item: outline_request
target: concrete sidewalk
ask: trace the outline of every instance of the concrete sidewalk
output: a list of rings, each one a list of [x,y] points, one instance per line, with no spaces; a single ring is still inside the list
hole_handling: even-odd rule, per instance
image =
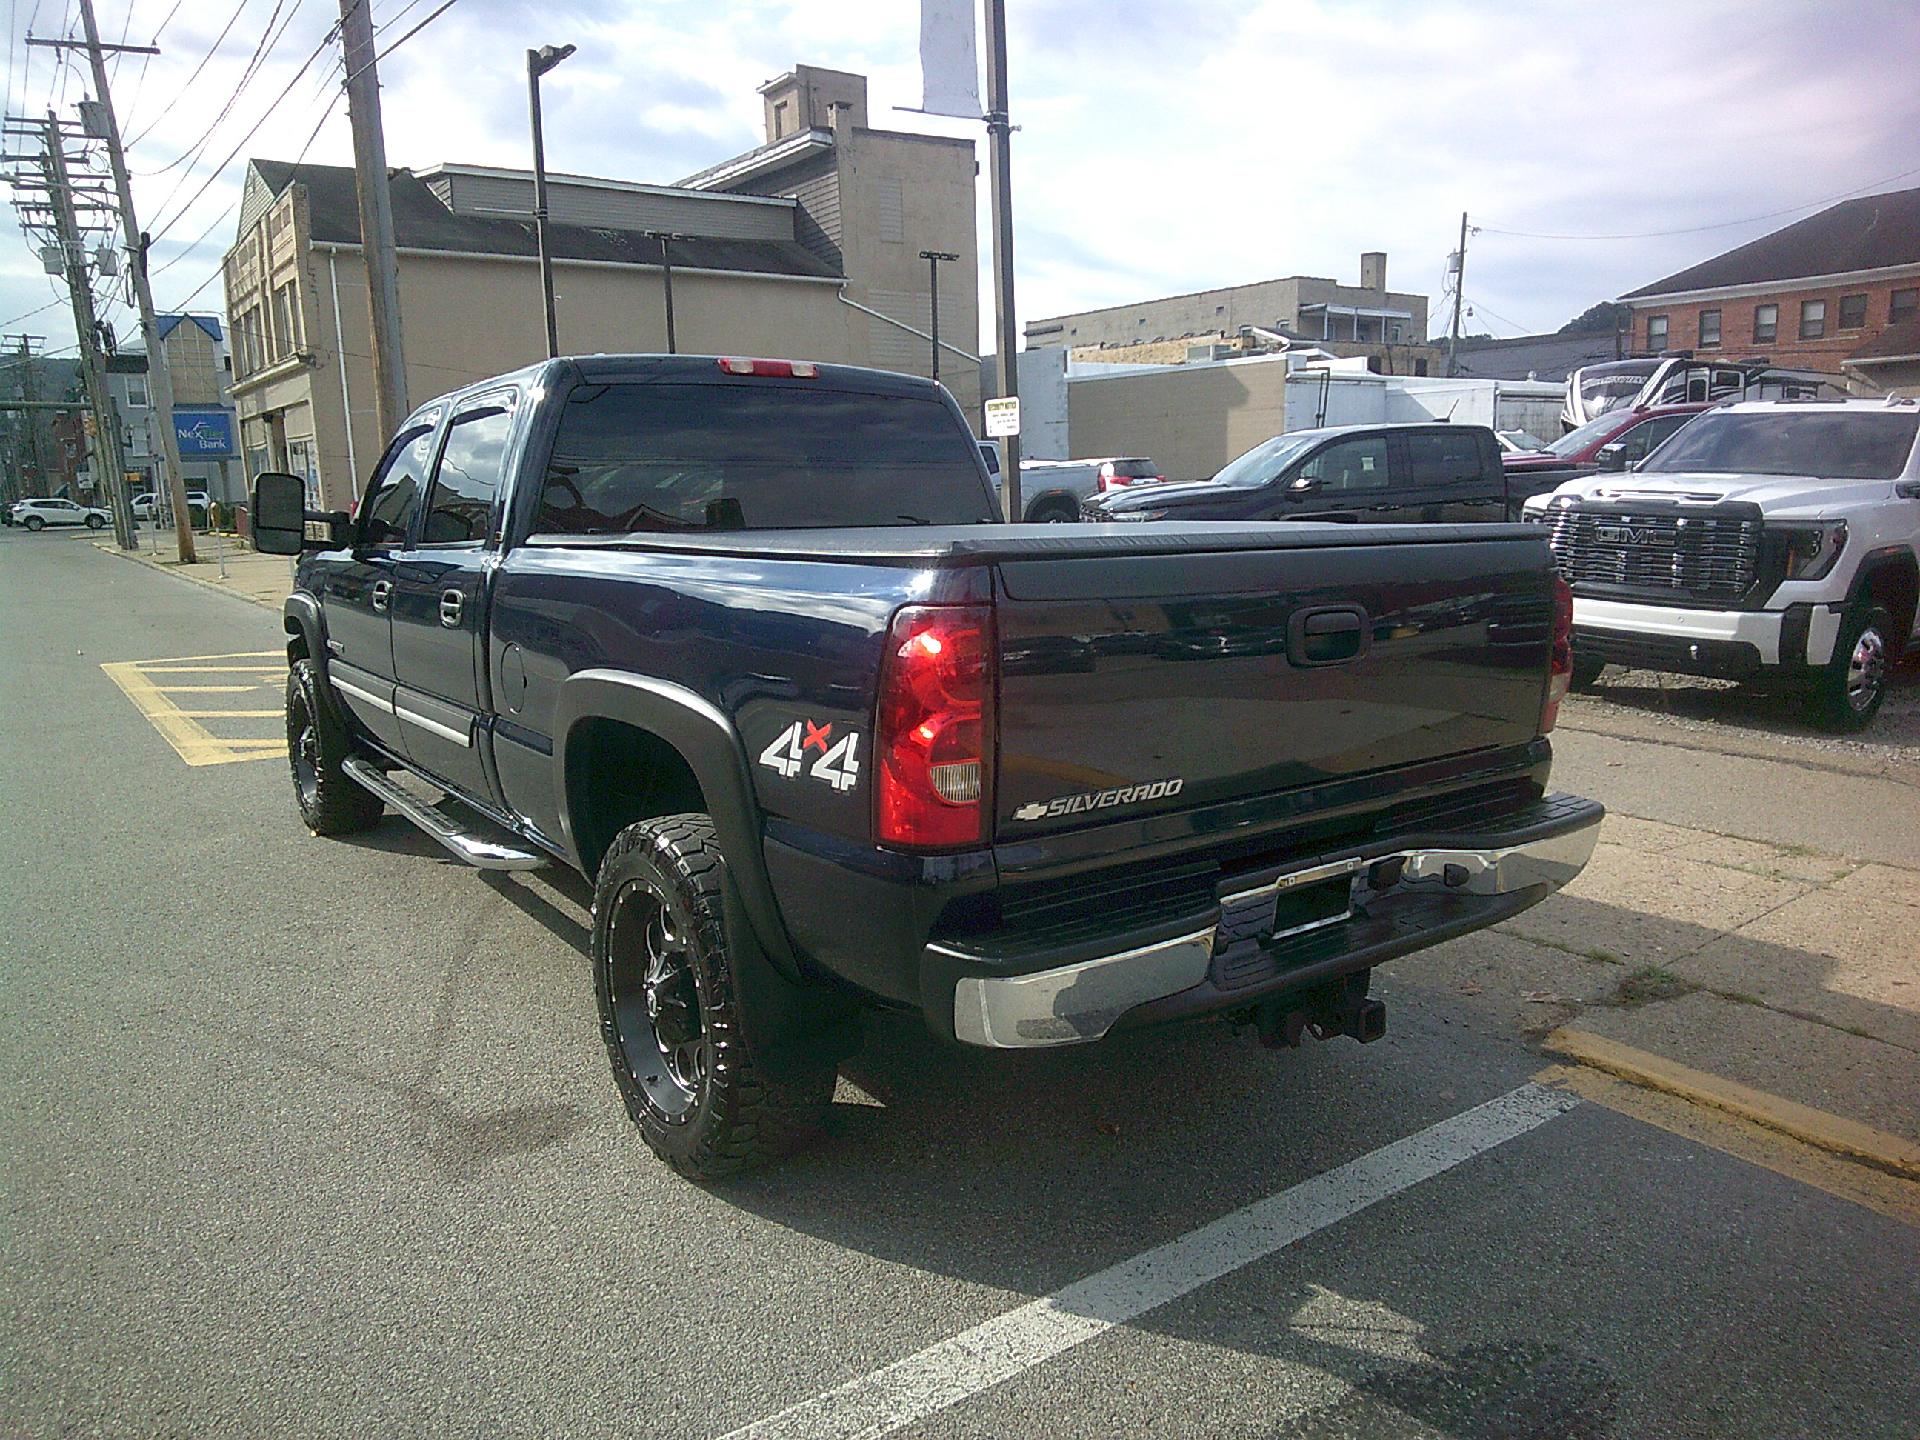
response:
[[[142,531],[140,549],[124,552],[111,539],[93,542],[105,552],[278,611],[292,590],[292,562],[289,557],[259,554],[235,535],[196,534],[197,564],[183,565],[176,559],[172,537],[163,533],[158,553],[152,547],[152,534]]]
[[[1589,869],[1564,891],[1499,928],[1397,961],[1384,972],[1405,984],[1446,989],[1479,1021],[1515,1028],[1538,1041],[1564,1026],[1912,1141],[1920,1141],[1920,871],[1612,814]]]

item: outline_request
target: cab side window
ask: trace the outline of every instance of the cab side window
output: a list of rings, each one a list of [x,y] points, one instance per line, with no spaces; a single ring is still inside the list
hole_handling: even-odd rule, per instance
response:
[[[1320,480],[1327,491],[1349,491],[1381,488],[1387,485],[1387,442],[1385,436],[1371,436],[1329,444],[1307,461],[1298,473],[1298,478]]]
[[[422,544],[437,546],[481,544],[489,538],[495,498],[500,488],[512,420],[510,403],[487,404],[454,416],[432,483]]]
[[[1408,483],[1415,485],[1450,484],[1480,480],[1486,471],[1477,433],[1462,429],[1451,432],[1411,432],[1406,437],[1407,449]]]
[[[359,543],[363,548],[384,549],[405,547],[419,503],[430,458],[434,426],[430,423],[411,428],[396,438],[375,473],[372,491],[364,509]]]

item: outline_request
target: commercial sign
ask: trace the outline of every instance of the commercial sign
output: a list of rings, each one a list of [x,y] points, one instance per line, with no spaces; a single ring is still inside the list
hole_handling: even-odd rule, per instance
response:
[[[175,407],[174,424],[182,458],[229,458],[235,456],[233,415],[224,409],[193,409]]]

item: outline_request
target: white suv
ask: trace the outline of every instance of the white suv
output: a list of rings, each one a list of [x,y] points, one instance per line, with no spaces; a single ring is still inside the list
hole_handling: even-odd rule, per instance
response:
[[[1870,722],[1884,699],[1888,670],[1915,640],[1916,599],[1920,596],[1920,401],[1744,402],[1703,413],[1629,472],[1585,475],[1526,501],[1525,519],[1546,524],[1556,563],[1574,591],[1575,687],[1593,684],[1606,662],[1694,675],[1787,680],[1804,687],[1815,719],[1833,729],[1858,730]]]
[[[47,526],[68,525],[83,525],[92,529],[99,529],[112,522],[110,513],[103,509],[81,506],[70,500],[59,498],[30,498],[17,502],[12,508],[13,523],[30,530],[38,530]]]

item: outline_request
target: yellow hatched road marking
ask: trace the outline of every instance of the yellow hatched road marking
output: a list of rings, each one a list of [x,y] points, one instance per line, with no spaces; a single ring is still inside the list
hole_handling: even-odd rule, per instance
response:
[[[268,669],[255,665],[187,665],[155,664],[149,662],[137,664],[143,673],[151,674],[196,673],[252,673],[267,679],[273,678],[284,672],[276,669]]]
[[[165,693],[143,673],[143,662],[108,662],[100,666],[187,765],[197,767],[257,759],[269,759],[285,750],[285,740],[227,740],[216,736],[168,699]],[[250,686],[192,687],[202,691],[217,690],[235,694],[258,687]]]
[[[198,655],[178,657],[167,657],[159,661],[131,662],[137,665],[148,666],[158,663],[167,664],[182,664],[190,662],[236,659],[277,659],[284,662],[284,651],[263,651],[261,652],[225,652],[218,654]],[[240,668],[261,668],[249,666]]]
[[[169,693],[194,692],[204,694],[239,694],[266,687],[261,683],[242,685],[222,685],[192,684],[151,687],[158,692]]]
[[[235,709],[233,710],[180,710],[179,714],[191,718],[279,718],[284,712],[280,709]]]

